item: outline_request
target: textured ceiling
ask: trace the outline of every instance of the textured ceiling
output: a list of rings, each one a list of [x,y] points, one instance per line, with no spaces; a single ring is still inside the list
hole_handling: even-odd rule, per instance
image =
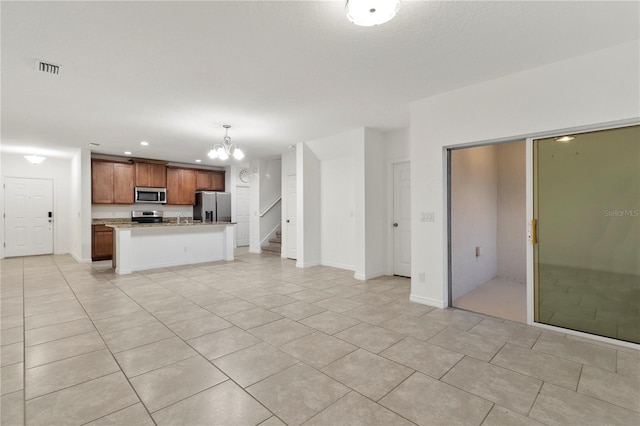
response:
[[[222,140],[224,123],[232,125],[230,135],[251,160],[286,152],[288,145],[364,126],[386,129],[405,127],[409,124],[409,102],[442,92],[638,39],[639,35],[639,2],[441,1],[403,1],[397,19],[378,27],[356,27],[345,18],[343,1],[73,2],[1,2],[2,137],[3,150],[8,151],[87,147],[89,141],[101,144],[96,152],[121,155],[127,149],[136,156],[186,162],[201,158],[204,164],[216,164],[205,157],[212,144]],[[54,76],[34,70],[34,58],[63,65],[60,75]],[[143,140],[151,142],[147,148],[138,144]]]

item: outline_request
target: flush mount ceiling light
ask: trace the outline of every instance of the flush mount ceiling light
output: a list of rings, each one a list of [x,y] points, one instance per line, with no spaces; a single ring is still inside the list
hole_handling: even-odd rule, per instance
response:
[[[223,143],[214,145],[210,152],[209,150],[208,156],[212,159],[218,158],[222,160],[227,160],[229,156],[233,156],[236,160],[240,160],[244,158],[244,153],[233,143],[228,135],[228,129],[232,126],[228,125],[222,125],[225,129],[225,135],[223,139]]]
[[[141,140],[140,145],[144,146],[148,146],[149,144],[150,143],[146,141],[142,141]]]
[[[564,135],[566,136],[563,136],[555,138],[555,141],[560,142],[569,142],[575,139],[577,137],[569,135]]]
[[[24,158],[29,162],[34,165],[37,165],[43,162],[46,158],[46,157],[35,155],[25,155]]]
[[[394,18],[399,8],[400,0],[347,0],[345,8],[346,14],[349,20],[355,24],[361,26],[373,26],[383,24]]]

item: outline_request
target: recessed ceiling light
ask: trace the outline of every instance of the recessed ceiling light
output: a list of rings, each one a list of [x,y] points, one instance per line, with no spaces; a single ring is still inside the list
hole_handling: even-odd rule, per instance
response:
[[[98,143],[89,143],[88,145],[92,147],[97,147],[101,145]]]
[[[563,136],[555,138],[555,141],[560,142],[568,142],[573,140],[577,137],[569,135],[564,135],[566,136]]]
[[[203,160],[198,159],[195,160],[196,163],[199,163]]]
[[[124,154],[126,155],[130,155],[133,153],[129,151],[125,151]]]
[[[148,146],[150,144],[146,141],[142,141],[141,140],[140,145],[144,146]]]

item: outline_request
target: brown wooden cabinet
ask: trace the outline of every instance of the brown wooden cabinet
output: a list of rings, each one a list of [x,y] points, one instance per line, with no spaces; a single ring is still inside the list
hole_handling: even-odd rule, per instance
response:
[[[224,171],[196,170],[196,190],[220,191],[224,191],[225,187],[225,176]]]
[[[174,205],[195,205],[196,176],[196,170],[170,167],[167,170],[167,204]]]
[[[99,260],[108,260],[112,259],[113,251],[113,229],[103,225],[92,225],[92,260],[96,261]]]
[[[133,165],[127,163],[123,163],[101,160],[92,160],[92,204],[133,204],[134,200],[134,174]]]
[[[165,164],[158,163],[136,162],[134,163],[135,169],[135,186],[148,187],[163,188],[167,186],[166,175],[167,168]]]

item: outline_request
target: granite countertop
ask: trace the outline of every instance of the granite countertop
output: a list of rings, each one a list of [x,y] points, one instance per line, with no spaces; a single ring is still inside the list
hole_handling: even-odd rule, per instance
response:
[[[154,223],[146,223],[140,224],[129,221],[127,222],[119,222],[121,223],[113,222],[105,223],[106,226],[119,229],[134,228],[164,227],[196,226],[220,226],[227,225],[236,224],[236,222],[211,222],[191,221],[187,222],[182,220],[180,224],[174,221],[170,222]]]
[[[130,224],[132,223],[130,218],[99,218],[95,219],[92,219],[92,225],[98,225],[119,224]]]

